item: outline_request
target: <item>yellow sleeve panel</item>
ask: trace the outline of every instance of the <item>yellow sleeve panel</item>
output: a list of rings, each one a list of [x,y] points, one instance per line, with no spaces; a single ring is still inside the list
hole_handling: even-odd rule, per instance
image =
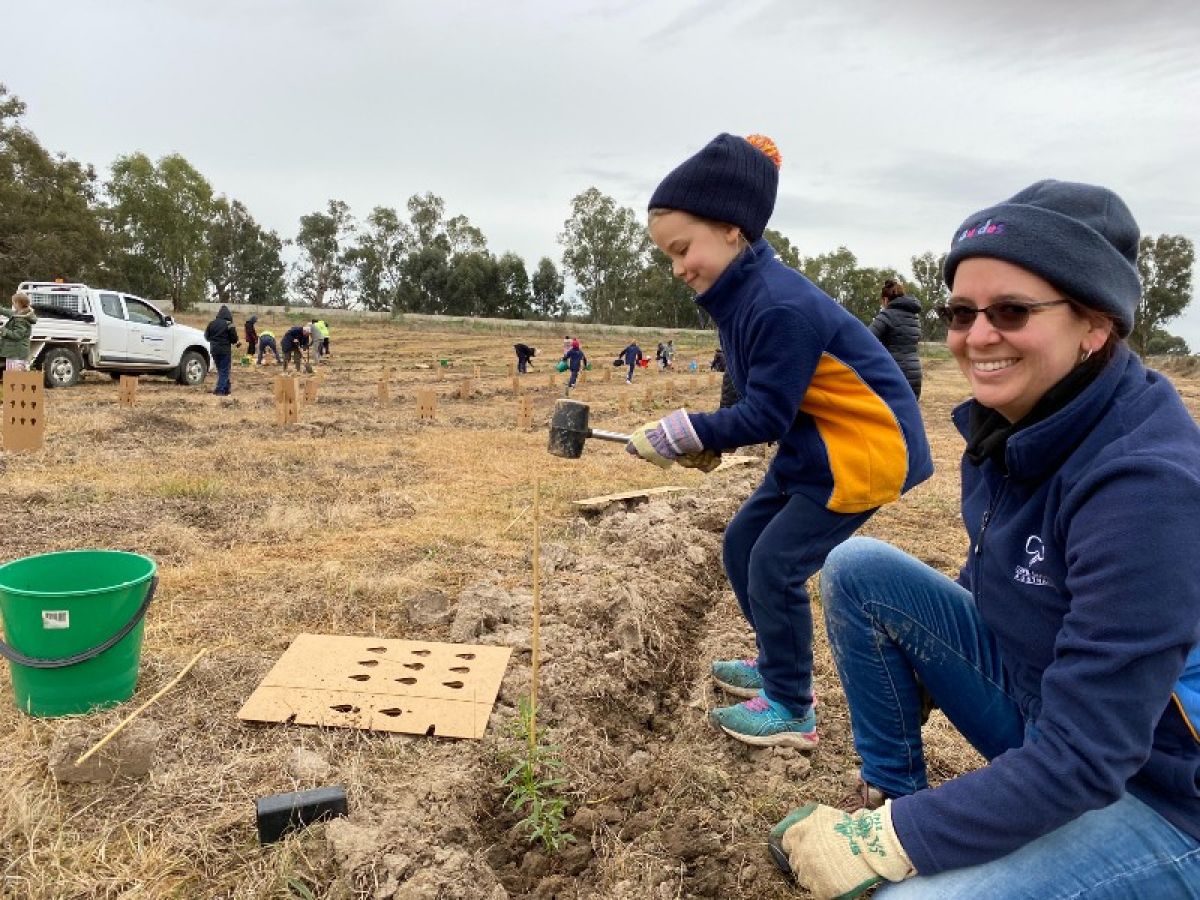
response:
[[[823,354],[799,409],[812,417],[826,450],[833,481],[833,490],[825,506],[835,512],[856,514],[899,499],[908,471],[908,449],[900,423],[889,406],[852,368],[830,354]]]

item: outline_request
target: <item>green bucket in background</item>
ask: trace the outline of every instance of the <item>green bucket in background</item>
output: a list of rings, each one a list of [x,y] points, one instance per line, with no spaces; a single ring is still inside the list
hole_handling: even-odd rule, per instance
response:
[[[0,642],[0,654],[11,660],[11,680],[18,708],[34,716],[59,716],[79,713],[128,700],[136,686],[146,611],[157,587],[156,563],[147,557],[122,551],[81,550],[50,553],[14,560],[0,566],[0,608],[7,644]]]

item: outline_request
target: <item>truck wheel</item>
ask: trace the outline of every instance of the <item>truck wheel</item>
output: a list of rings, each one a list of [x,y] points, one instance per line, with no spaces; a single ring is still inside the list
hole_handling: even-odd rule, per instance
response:
[[[76,352],[67,348],[54,348],[47,351],[42,358],[41,366],[43,371],[45,387],[49,389],[74,386],[79,382],[82,372],[82,361]]]
[[[188,386],[197,386],[203,383],[208,371],[207,361],[201,353],[189,350],[182,355],[178,371],[177,379],[178,383]]]

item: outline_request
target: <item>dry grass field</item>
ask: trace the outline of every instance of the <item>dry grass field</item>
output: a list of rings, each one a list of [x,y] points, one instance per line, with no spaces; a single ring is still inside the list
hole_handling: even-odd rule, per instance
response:
[[[744,748],[708,727],[704,712],[720,700],[705,677],[711,657],[747,653],[753,644],[719,567],[721,529],[761,474],[762,462],[707,475],[677,469],[668,473],[629,457],[618,444],[590,443],[576,462],[548,456],[546,426],[564,378],[542,359],[520,385],[534,402],[534,427],[520,430],[508,366],[521,331],[437,333],[387,324],[334,324],[332,360],[320,366],[319,399],[301,410],[299,425],[275,427],[271,368],[234,366],[230,399],[144,377],[134,408],[119,408],[115,383],[93,373],[77,388],[48,393],[46,448],[32,454],[0,454],[5,560],[52,550],[91,547],[133,550],[158,561],[162,587],[148,615],[138,690],[130,704],[77,719],[34,719],[0,702],[0,896],[28,898],[638,898],[778,898],[795,896],[765,854],[765,831],[793,805],[841,796],[855,766],[844,703],[821,635],[817,663],[822,745],[812,754]],[[481,742],[241,722],[235,713],[300,631],[493,643],[515,648],[487,734]],[[560,854],[546,854],[517,829],[499,782],[522,747],[513,725],[530,684],[531,504],[535,479],[541,483],[542,588],[540,722],[561,756],[570,843]],[[866,529],[950,573],[966,546],[957,518],[957,459],[962,445],[947,416],[966,391],[952,362],[929,360],[923,408],[938,468],[935,478],[875,517]],[[67,737],[95,740],[164,684],[201,648],[211,648],[196,668],[144,715],[160,732],[149,777],[95,784],[61,784],[49,773],[48,756]],[[624,432],[679,405],[715,409],[719,390],[705,375],[643,373],[633,387],[601,375],[625,341],[583,334],[595,367],[575,396],[590,403],[592,426]],[[257,841],[253,800],[263,795],[333,784],[346,786],[351,816],[263,847]],[[941,779],[978,764],[975,756],[936,713],[927,730],[932,774]],[[688,489],[668,499],[584,515],[570,501],[609,492],[667,484]],[[436,422],[417,421],[417,388],[439,393]],[[1194,414],[1200,407],[1200,372],[1175,376]],[[472,398],[453,396],[476,364],[483,369]],[[711,358],[711,347],[682,342],[680,360]],[[389,369],[390,399],[380,401],[376,382]]]

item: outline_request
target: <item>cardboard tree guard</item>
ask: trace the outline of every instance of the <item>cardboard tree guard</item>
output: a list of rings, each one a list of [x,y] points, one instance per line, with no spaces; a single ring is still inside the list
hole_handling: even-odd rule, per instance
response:
[[[512,648],[334,635],[299,634],[238,712],[238,717],[244,721],[279,722],[476,739],[483,737]]]

